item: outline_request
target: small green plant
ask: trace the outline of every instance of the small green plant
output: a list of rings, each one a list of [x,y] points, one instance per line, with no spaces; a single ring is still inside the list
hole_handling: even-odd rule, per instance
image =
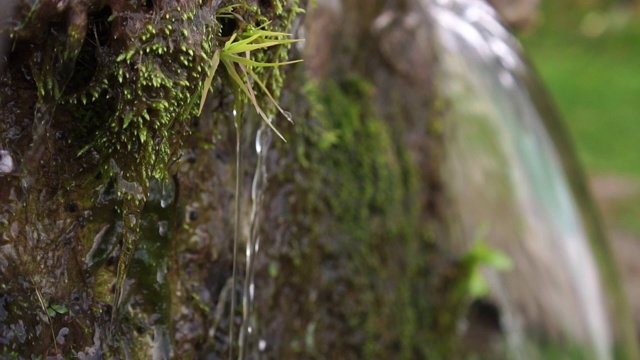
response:
[[[485,236],[477,236],[475,241],[471,247],[461,260],[463,269],[465,269],[466,275],[460,285],[459,291],[473,299],[481,298],[489,294],[490,289],[486,279],[481,271],[482,266],[487,266],[498,271],[507,271],[513,268],[513,262],[510,257],[502,252],[491,247],[481,239]],[[486,233],[486,229],[481,229],[480,233]]]
[[[54,317],[58,314],[62,315],[67,313],[68,311],[68,307],[67,309],[64,305],[52,303],[47,304],[45,303],[47,305],[47,312],[50,317]]]
[[[269,48],[274,46],[285,45],[300,41],[302,39],[288,39],[290,34],[265,30],[268,23],[258,27],[249,27],[240,33],[234,33],[221,49],[215,52],[211,61],[209,75],[205,81],[203,87],[199,111],[201,112],[214,76],[220,62],[224,65],[229,75],[239,89],[250,100],[256,111],[278,136],[285,141],[284,137],[276,129],[267,115],[258,103],[252,83],[256,83],[279,112],[291,121],[291,115],[281,108],[259,76],[253,71],[252,67],[276,67],[300,62],[303,60],[297,60],[272,63],[253,60],[250,55],[252,51]],[[241,69],[239,73],[236,68]]]

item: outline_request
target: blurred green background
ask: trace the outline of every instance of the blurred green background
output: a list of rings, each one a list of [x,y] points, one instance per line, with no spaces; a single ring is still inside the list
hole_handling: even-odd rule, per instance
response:
[[[529,30],[521,31],[520,37],[530,57],[555,101],[569,129],[579,156],[589,177],[600,208],[611,231],[640,237],[640,195],[638,189],[640,182],[640,96],[640,1],[624,1],[568,0],[562,1],[542,0],[540,14]]]

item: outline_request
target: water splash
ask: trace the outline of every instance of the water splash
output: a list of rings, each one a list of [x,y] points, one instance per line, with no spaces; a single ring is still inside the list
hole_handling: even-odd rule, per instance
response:
[[[266,159],[272,138],[272,133],[270,128],[262,121],[261,126],[256,135],[255,145],[257,156],[257,162],[252,184],[251,196],[252,206],[250,217],[250,237],[246,247],[246,270],[243,291],[243,321],[239,341],[240,348],[239,359],[244,359],[248,346],[248,338],[252,331],[252,313],[255,294],[254,273],[256,256],[259,250],[260,237],[259,236],[259,211],[264,195],[267,180]]]
[[[420,3],[433,20],[440,68],[439,88],[449,102],[444,133],[446,156],[443,174],[450,196],[453,239],[462,252],[473,240],[473,234],[485,224],[491,228],[486,241],[510,254],[516,261],[516,268],[508,274],[489,273],[489,277],[495,297],[501,308],[508,341],[518,358],[527,357],[522,351],[527,332],[538,326],[560,342],[578,344],[586,348],[598,359],[610,359],[613,355],[613,334],[627,334],[625,347],[633,349],[636,345],[629,335],[628,321],[614,308],[624,307],[615,294],[606,297],[605,285],[609,293],[621,292],[612,273],[612,260],[588,199],[580,172],[561,123],[526,60],[518,43],[501,24],[494,10],[482,0],[424,0]],[[613,304],[614,311],[609,312],[608,304]]]

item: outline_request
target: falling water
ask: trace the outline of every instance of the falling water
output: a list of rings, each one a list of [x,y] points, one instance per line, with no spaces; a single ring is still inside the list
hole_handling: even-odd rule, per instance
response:
[[[241,183],[240,179],[241,175],[242,153],[242,114],[233,108],[232,112],[236,133],[236,158],[235,171],[236,175],[235,184],[234,228],[232,268],[231,301],[229,317],[229,360],[233,359],[234,333],[235,310],[236,296],[237,262],[237,252],[240,230],[240,215],[241,211],[240,207],[241,189]]]
[[[488,227],[487,243],[508,253],[516,263],[515,269],[507,273],[487,272],[495,300],[500,307],[508,345],[516,358],[528,358],[534,356],[525,349],[526,345],[534,342],[532,333],[546,332],[561,352],[572,346],[579,346],[596,359],[612,359],[615,344],[631,355],[636,347],[629,318],[621,317],[621,293],[615,277],[611,257],[584,188],[579,170],[562,127],[523,55],[518,43],[500,23],[494,10],[482,0],[422,0],[423,10],[432,16],[440,68],[438,86],[447,103],[444,137],[446,156],[443,175],[451,205],[452,240],[457,251],[464,251],[474,239],[480,228]]]
[[[265,122],[262,122],[261,126],[256,135],[255,145],[257,156],[257,162],[252,185],[251,194],[252,207],[250,217],[250,236],[246,246],[246,270],[243,291],[243,324],[241,330],[239,341],[240,348],[239,359],[244,359],[249,341],[248,336],[251,335],[252,325],[252,320],[251,316],[255,294],[254,273],[255,261],[259,248],[259,210],[264,194],[267,178],[266,164],[265,162],[272,137],[272,132]]]

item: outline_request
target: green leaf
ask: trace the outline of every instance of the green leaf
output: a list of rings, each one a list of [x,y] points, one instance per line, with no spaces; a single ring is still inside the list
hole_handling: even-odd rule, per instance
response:
[[[250,27],[241,34],[235,33],[225,43],[219,54],[219,60],[222,61],[232,80],[237,84],[240,89],[250,100],[256,111],[276,134],[284,141],[286,141],[279,131],[274,127],[272,123],[258,103],[251,81],[257,82],[268,98],[285,117],[291,121],[291,115],[282,109],[277,103],[263,82],[256,75],[251,69],[251,67],[277,67],[285,65],[294,64],[303,60],[298,60],[275,63],[271,63],[256,61],[250,58],[251,51],[266,49],[274,46],[285,45],[301,41],[301,39],[295,39],[281,38],[291,36],[290,34],[264,30],[268,23],[266,23],[256,28]],[[205,89],[203,89],[203,100],[210,85],[210,80],[208,87],[205,82]],[[243,78],[236,69],[236,63],[242,72]],[[244,57],[237,54],[244,54]]]
[[[270,93],[265,85],[253,71],[249,69],[247,69],[248,72],[251,76],[253,80],[257,83],[273,104],[285,118],[291,122],[293,122],[290,114],[282,109],[277,102]]]
[[[240,44],[237,43],[229,47],[225,52],[229,54],[242,53],[246,51],[251,51],[270,47],[280,45],[289,44],[301,41],[300,39],[284,39],[280,40],[270,40],[266,42],[254,43],[252,44],[248,43],[244,43]]]
[[[241,57],[236,55],[227,53],[221,56],[223,60],[230,61],[249,66],[262,67],[277,67],[301,62],[303,60],[296,60],[283,62],[273,63],[258,62],[254,60],[249,59],[245,57]]]
[[[485,296],[489,294],[490,290],[489,286],[485,278],[481,272],[479,268],[473,268],[469,276],[468,283],[468,294],[473,298],[480,298]]]
[[[68,312],[68,307],[67,309],[64,305],[58,304],[51,304],[50,303],[49,308],[59,314],[64,314]]]
[[[483,241],[476,241],[473,246],[465,257],[465,261],[469,266],[478,265],[486,265],[494,269],[503,271],[504,270],[510,270],[513,266],[513,262],[507,255],[500,251],[493,249]]]
[[[282,134],[274,127],[270,120],[261,108],[258,103],[253,90],[251,86],[248,86],[248,90],[249,96],[257,112],[263,119],[272,130],[285,142],[287,141]],[[239,68],[244,72],[245,78],[249,77],[244,67],[240,64],[238,64]]]
[[[220,59],[220,52],[216,51],[213,56],[211,63],[211,67],[209,73],[209,75],[205,81],[203,85],[202,93],[201,98],[198,115],[200,115],[202,111],[209,90],[214,76],[218,67]]]

